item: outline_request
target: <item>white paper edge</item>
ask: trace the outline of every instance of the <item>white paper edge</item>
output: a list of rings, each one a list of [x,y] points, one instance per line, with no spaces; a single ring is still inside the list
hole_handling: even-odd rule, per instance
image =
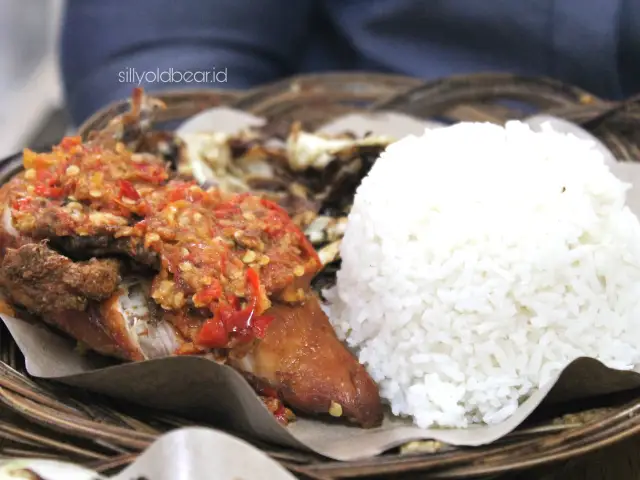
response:
[[[235,133],[243,129],[262,126],[266,123],[265,119],[253,115],[243,111],[222,106],[208,109],[190,118],[181,124],[175,131],[178,136],[182,136],[186,134],[191,134],[206,133],[214,131],[224,133]],[[211,127],[215,124],[215,129]]]
[[[29,469],[45,480],[106,480],[106,477],[101,476],[96,472],[71,463],[52,460],[26,458],[20,459],[0,461],[0,480],[16,480],[23,479],[26,477],[14,474],[15,470]]]
[[[277,480],[296,480],[293,475],[263,452],[246,442],[226,433],[207,428],[192,427],[176,430],[164,435],[157,440],[130,466],[111,479],[114,480],[129,480],[143,475],[151,480],[173,480],[181,478],[192,480],[207,480],[214,478],[221,480],[261,480],[266,478]]]
[[[118,474],[112,477],[104,477],[94,471],[72,463],[52,460],[32,459],[19,459],[0,462],[0,480],[16,480],[20,478],[10,473],[15,470],[28,468],[46,480],[125,480],[130,480],[143,477],[154,480],[174,480],[183,478],[190,480],[208,480],[212,478],[219,480],[261,480],[266,478],[276,480],[296,480],[293,475],[263,452],[244,441],[220,431],[196,427],[178,429],[161,436],[154,442],[131,464]]]

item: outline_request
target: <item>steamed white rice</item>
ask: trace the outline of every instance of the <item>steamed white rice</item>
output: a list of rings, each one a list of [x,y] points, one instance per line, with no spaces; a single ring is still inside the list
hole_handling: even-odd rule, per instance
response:
[[[341,248],[342,264],[336,287],[326,293],[331,320],[340,336],[352,347],[377,383],[395,415],[411,416],[419,427],[464,427],[476,423],[498,423],[511,416],[522,400],[558,374],[570,361],[581,356],[595,357],[613,369],[629,369],[640,362],[640,222],[625,205],[627,186],[611,174],[602,156],[590,142],[551,131],[536,134],[525,125],[514,121],[504,126],[468,123],[425,132],[421,137],[410,136],[389,146],[358,189]]]

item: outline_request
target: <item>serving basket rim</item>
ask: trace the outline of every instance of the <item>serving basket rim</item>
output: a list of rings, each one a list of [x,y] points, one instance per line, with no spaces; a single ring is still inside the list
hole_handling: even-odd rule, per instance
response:
[[[393,111],[425,119],[433,118],[450,122],[469,120],[503,122],[511,118],[523,118],[524,112],[507,101],[524,102],[538,111],[572,121],[596,136],[622,161],[638,161],[640,157],[640,135],[635,135],[633,128],[640,119],[640,111],[636,97],[620,102],[606,101],[580,88],[547,78],[495,73],[456,76],[426,82],[415,78],[366,72],[338,72],[292,77],[244,91],[207,89],[177,90],[149,93],[166,104],[162,121],[184,120],[208,108],[225,106],[265,117],[268,123],[287,125],[297,119],[312,129],[345,113]],[[498,474],[554,464],[584,455],[640,433],[640,391],[627,392],[603,410],[596,406],[594,416],[573,425],[560,424],[530,435],[482,447],[411,453],[397,451],[370,459],[348,462],[331,461],[246,439],[280,462],[296,475],[308,478],[354,478],[374,476],[381,477],[402,474],[424,474],[426,478],[464,478]],[[144,420],[120,412],[117,407],[100,405],[97,409],[109,412],[109,422],[78,420],[82,428],[62,427],[54,421],[56,411],[69,413],[79,405],[92,411],[91,399],[62,398],[48,382],[29,379],[23,373],[23,359],[4,328],[0,333],[0,367],[4,374],[0,378],[0,400],[17,418],[16,422],[27,420],[29,427],[13,427],[40,438],[36,445],[57,444],[55,451],[70,454],[67,447],[84,448],[88,436],[107,433],[108,441],[123,448],[111,435],[115,430],[126,439],[125,451],[89,461],[84,464],[100,471],[112,471],[129,463],[161,431],[150,434]],[[105,125],[128,106],[127,99],[106,105],[80,125],[76,133],[84,138],[92,131]],[[113,416],[127,419],[123,425],[114,426]],[[19,167],[19,154],[9,162],[14,170]],[[0,420],[0,438],[3,438],[3,425]]]

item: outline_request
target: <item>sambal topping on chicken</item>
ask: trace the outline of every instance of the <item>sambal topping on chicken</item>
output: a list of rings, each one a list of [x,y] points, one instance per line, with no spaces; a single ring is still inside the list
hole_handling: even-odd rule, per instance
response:
[[[154,156],[130,153],[122,144],[117,144],[113,151],[89,144],[83,145],[79,137],[65,138],[51,153],[36,153],[26,149],[23,155],[24,173],[17,178],[12,190],[10,205],[13,211],[13,225],[21,234],[35,237],[53,235],[59,236],[76,235],[87,236],[112,232],[150,211],[144,197],[169,180],[168,168]]]
[[[263,314],[271,305],[271,300],[299,303],[305,300],[311,279],[322,265],[312,245],[284,211],[274,203],[247,194],[239,195],[224,194],[215,189],[205,190],[191,182],[171,180],[168,166],[155,157],[133,154],[119,144],[112,150],[81,144],[78,138],[66,139],[49,154],[36,154],[27,150],[24,155],[25,172],[14,181],[9,202],[13,227],[22,235],[35,239],[44,238],[57,245],[74,238],[92,240],[85,243],[96,246],[101,238],[115,239],[114,245],[124,254],[142,249],[156,256],[158,273],[152,283],[151,296],[167,312],[194,308],[207,318],[195,339],[197,345],[204,348],[228,348],[262,338],[271,319]]]
[[[175,182],[156,190],[148,198],[152,213],[132,228],[128,235],[144,237],[145,247],[158,253],[162,261],[162,270],[154,282],[151,294],[154,300],[166,310],[178,310],[187,306],[209,310],[213,316],[204,325],[197,339],[199,345],[211,348],[225,347],[231,339],[240,344],[262,337],[270,319],[262,315],[271,305],[270,298],[280,298],[293,288],[300,290],[299,297],[288,299],[302,301],[306,294],[304,288],[321,265],[314,249],[303,234],[280,208],[271,203],[249,195],[222,195],[216,190],[204,190],[191,183]]]

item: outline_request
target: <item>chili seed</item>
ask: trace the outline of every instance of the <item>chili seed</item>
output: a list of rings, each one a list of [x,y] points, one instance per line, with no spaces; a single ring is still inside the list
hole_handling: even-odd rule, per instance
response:
[[[79,167],[75,165],[70,165],[72,166],[67,167],[66,172],[65,170],[66,175],[70,176],[74,176],[79,174],[80,173],[80,169]]]
[[[169,280],[163,280],[160,284],[158,289],[158,293],[162,295],[166,295],[170,292],[173,287],[173,282]]]
[[[332,400],[330,406],[329,410],[329,414],[334,417],[341,417],[343,412],[342,409],[341,405],[333,401]]]
[[[194,266],[189,262],[183,262],[179,265],[180,269],[181,270],[187,272],[192,271]]]
[[[77,210],[73,210],[70,212],[70,216],[72,220],[77,221],[81,221],[84,217],[83,213],[81,211]]]
[[[251,250],[248,250],[243,257],[242,261],[246,264],[253,263],[251,262],[255,261],[257,256],[255,252]]]
[[[146,243],[151,243],[156,242],[160,240],[160,236],[156,233],[151,233],[147,235],[145,239]]]
[[[177,307],[182,307],[184,303],[184,294],[181,292],[179,292],[175,294],[173,298],[174,304]]]

